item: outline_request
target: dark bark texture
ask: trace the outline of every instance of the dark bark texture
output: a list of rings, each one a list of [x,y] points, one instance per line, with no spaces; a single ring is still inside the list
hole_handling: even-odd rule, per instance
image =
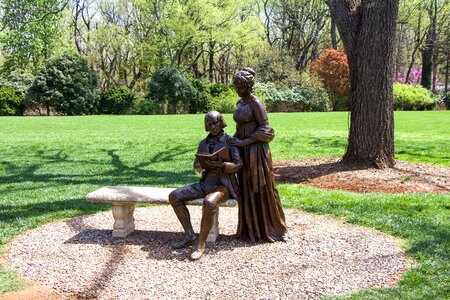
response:
[[[331,0],[330,5],[331,15],[340,33],[348,58],[350,73],[351,93],[350,97],[351,105],[351,117],[349,139],[347,149],[343,159],[344,162],[357,162],[372,165],[380,168],[391,167],[395,165],[394,151],[393,90],[392,92],[396,22],[398,13],[398,0]]]
[[[433,57],[435,50],[436,31],[437,13],[437,1],[432,1],[430,6],[428,10],[428,13],[430,21],[430,25],[427,32],[425,44],[422,51],[422,72],[421,85],[427,89],[431,89],[432,82],[433,62]]]

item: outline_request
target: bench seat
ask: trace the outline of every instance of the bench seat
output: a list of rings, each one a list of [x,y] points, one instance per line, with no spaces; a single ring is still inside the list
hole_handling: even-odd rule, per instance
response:
[[[135,227],[134,218],[135,203],[165,204],[169,204],[168,196],[175,188],[144,187],[122,186],[106,186],[88,194],[85,199],[89,202],[105,202],[112,203],[112,212],[114,220],[113,229],[112,233],[113,237],[125,237],[129,234],[134,231]],[[208,242],[215,242],[219,233],[219,226],[218,218],[219,210],[218,208],[214,219],[215,221],[213,227],[210,232],[207,239]],[[228,199],[219,206],[233,207],[237,205],[236,199]],[[197,199],[192,201],[188,201],[186,205],[203,205],[203,199]],[[176,218],[175,213],[173,218]]]

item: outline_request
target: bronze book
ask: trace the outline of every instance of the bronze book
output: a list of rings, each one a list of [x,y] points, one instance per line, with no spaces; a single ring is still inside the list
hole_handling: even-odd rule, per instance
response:
[[[221,161],[227,162],[231,161],[229,151],[226,147],[224,147],[220,149],[211,154],[209,153],[202,153],[200,152],[196,154],[196,156],[202,167],[202,168],[207,169],[207,168],[204,162],[207,160],[216,161],[223,160]]]

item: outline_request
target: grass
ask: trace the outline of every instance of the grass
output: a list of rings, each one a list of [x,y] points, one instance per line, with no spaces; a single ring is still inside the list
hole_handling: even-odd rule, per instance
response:
[[[87,193],[105,185],[179,186],[198,180],[191,169],[193,157],[199,140],[205,136],[203,125],[203,115],[180,115],[176,116],[94,116],[72,117],[0,117],[0,250],[18,234],[50,221],[110,209],[110,205],[84,202],[84,198]],[[295,185],[281,185],[280,190],[286,206],[344,217],[351,222],[376,228],[403,237],[412,247],[408,253],[419,261],[419,266],[403,278],[400,288],[371,291],[354,297],[382,298],[386,295],[401,298],[395,291],[405,289],[426,296],[430,289],[442,294],[448,292],[442,284],[442,280],[449,282],[448,256],[438,256],[434,249],[435,244],[440,250],[445,244],[444,238],[449,239],[449,223],[441,216],[449,216],[450,196],[416,195],[403,196],[381,195],[363,195],[331,192],[307,188]],[[271,144],[274,160],[302,157],[340,156],[344,153],[348,130],[348,113],[275,113],[270,115],[270,121],[276,132],[276,138]],[[432,112],[396,112],[395,119],[397,159],[450,166],[450,113],[446,111]],[[15,272],[3,268],[0,272],[0,293],[21,288]],[[231,134],[235,131],[231,115],[224,115],[229,125],[225,130]]]
[[[351,223],[371,227],[401,238],[407,255],[414,258],[419,265],[402,277],[399,287],[387,289],[375,289],[363,291],[342,297],[346,299],[448,299],[450,292],[450,199],[450,195],[430,195],[359,194],[336,191],[325,192],[319,189],[304,186],[283,184],[278,186],[284,206],[322,214],[332,215],[342,218]]]

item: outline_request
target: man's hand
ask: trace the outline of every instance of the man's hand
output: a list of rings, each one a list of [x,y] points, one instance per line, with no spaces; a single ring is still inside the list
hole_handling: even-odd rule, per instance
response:
[[[223,161],[222,160],[214,161],[210,160],[206,160],[205,163],[206,166],[212,169],[222,168],[224,165]]]
[[[197,175],[198,175],[202,174],[205,170],[203,168],[199,167],[195,167],[194,170]]]

